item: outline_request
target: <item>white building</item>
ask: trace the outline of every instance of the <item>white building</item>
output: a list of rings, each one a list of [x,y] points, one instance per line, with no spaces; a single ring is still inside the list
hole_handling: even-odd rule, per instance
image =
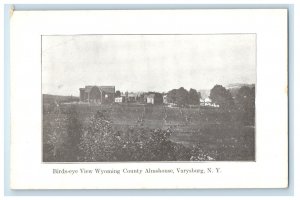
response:
[[[125,97],[116,97],[115,99],[115,103],[121,103],[125,102]]]
[[[164,104],[168,104],[167,95],[164,95],[163,98],[163,102]]]
[[[207,106],[211,106],[212,104],[212,100],[211,99],[207,97],[207,98],[204,99],[204,105]]]
[[[154,104],[154,100],[155,96],[154,94],[151,94],[147,96],[147,98],[146,102],[149,104]]]
[[[204,99],[200,98],[199,101],[200,99],[200,106],[212,107],[216,107],[217,109],[219,106],[219,105],[215,103],[212,103],[212,100],[208,97]]]

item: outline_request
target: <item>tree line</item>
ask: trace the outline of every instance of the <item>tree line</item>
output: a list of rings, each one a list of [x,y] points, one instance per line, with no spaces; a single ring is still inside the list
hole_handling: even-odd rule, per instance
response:
[[[201,96],[201,93],[199,93],[194,89],[191,88],[188,92],[184,87],[180,87],[179,89],[174,89],[168,92],[167,95],[167,99],[169,103],[174,103],[178,105],[178,106],[193,105],[199,105]]]
[[[249,106],[247,107],[253,106],[253,104],[255,100],[255,87],[243,86],[240,88],[235,96],[233,96],[230,90],[225,88],[221,85],[216,85],[210,90],[210,94],[209,98],[213,101],[211,102],[214,103],[220,106],[220,107],[224,109],[228,109],[233,108],[236,104],[238,107]],[[167,93],[167,99],[169,103],[173,103],[179,106],[192,105],[199,105],[199,101],[201,97],[201,93],[192,88],[188,91],[183,87],[178,88],[180,89],[173,89]]]
[[[240,118],[247,124],[254,125],[255,115],[255,86],[251,87],[247,86],[241,86],[233,97],[232,92],[221,85],[215,85],[210,91],[210,98],[213,104],[219,105],[219,108],[225,111],[236,111],[240,113]],[[201,98],[201,93],[196,91],[196,90],[191,88],[189,91],[182,87],[178,89],[174,89],[168,92],[167,95],[168,102],[173,103],[181,107],[189,105],[200,105],[199,99]]]

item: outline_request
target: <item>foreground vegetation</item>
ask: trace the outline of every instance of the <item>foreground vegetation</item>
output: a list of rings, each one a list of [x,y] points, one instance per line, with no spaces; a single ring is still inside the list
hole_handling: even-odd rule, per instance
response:
[[[82,161],[93,162],[118,161],[182,161],[245,160],[254,160],[254,121],[248,117],[249,113],[238,108],[229,110],[225,110],[213,108],[169,108],[164,106],[138,105],[132,104],[95,105],[69,104],[44,110],[43,121],[43,160],[46,162],[78,162]]]

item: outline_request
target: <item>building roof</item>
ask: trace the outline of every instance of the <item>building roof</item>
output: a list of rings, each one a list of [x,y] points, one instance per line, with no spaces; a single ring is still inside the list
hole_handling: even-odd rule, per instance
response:
[[[107,93],[115,93],[115,86],[85,86],[85,92],[89,93],[93,87],[97,87],[100,91],[103,91]]]
[[[102,91],[106,92],[107,93],[115,93],[115,86],[98,86],[98,88]]]
[[[89,93],[94,86],[85,86],[85,92],[88,92]]]
[[[146,96],[148,97],[146,98],[155,98],[155,94],[150,94]]]

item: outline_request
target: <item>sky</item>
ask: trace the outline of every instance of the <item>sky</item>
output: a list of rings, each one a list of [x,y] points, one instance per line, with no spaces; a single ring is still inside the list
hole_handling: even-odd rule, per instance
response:
[[[105,86],[110,85],[115,86],[116,90],[134,92],[145,92],[149,91],[166,92],[172,89],[183,87],[187,89],[193,88],[197,90],[204,89],[211,89],[214,85],[219,84],[225,86],[229,84],[239,83],[256,84],[256,34],[209,34],[207,35],[81,35],[59,36],[42,36],[42,88],[43,94],[67,95],[79,96],[79,89],[88,85],[92,85]]]

